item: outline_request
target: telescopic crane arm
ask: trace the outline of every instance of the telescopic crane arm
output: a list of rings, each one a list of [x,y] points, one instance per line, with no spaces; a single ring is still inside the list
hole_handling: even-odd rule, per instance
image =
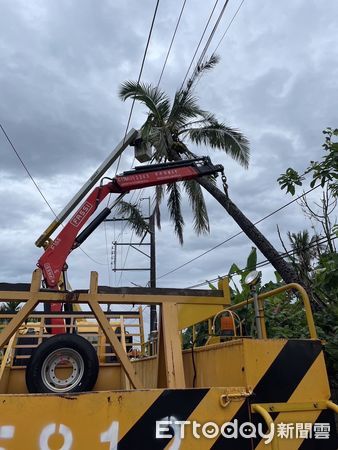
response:
[[[53,221],[36,241],[35,246],[40,247],[47,248],[50,243],[50,237],[52,234],[71,213],[98,181],[129,145],[135,146],[139,135],[138,131],[132,128],[125,137],[124,137],[84,184],[81,188]]]
[[[131,171],[126,172],[111,179],[108,183],[100,185],[93,190],[72,217],[55,239],[47,248],[37,264],[42,271],[47,288],[56,289],[61,275],[65,267],[67,257],[71,251],[79,246],[99,225],[106,217],[110,214],[111,210],[122,196],[131,190],[141,189],[147,187],[194,179],[206,175],[213,175],[217,176],[217,172],[223,172],[223,166],[219,165],[213,165],[208,157],[204,157],[194,159],[153,165],[149,166],[140,166]],[[104,199],[109,193],[116,193],[121,195],[111,207],[103,209],[99,215],[79,234],[80,231]]]

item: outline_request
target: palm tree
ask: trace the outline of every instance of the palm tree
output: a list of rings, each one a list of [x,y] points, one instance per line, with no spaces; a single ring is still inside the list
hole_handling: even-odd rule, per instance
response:
[[[249,156],[249,145],[247,140],[241,132],[218,121],[214,115],[200,108],[193,92],[196,80],[206,71],[215,66],[219,58],[213,55],[209,60],[195,69],[193,77],[188,81],[187,86],[177,91],[172,104],[165,92],[149,84],[128,81],[122,84],[119,91],[119,95],[122,100],[132,99],[145,105],[149,110],[147,118],[141,128],[142,139],[153,147],[154,151],[152,161],[163,162],[182,159],[189,159],[196,156],[187,146],[188,141],[198,145],[203,144],[223,151],[243,166],[248,168]],[[278,252],[253,224],[230,199],[227,189],[223,192],[218,189],[212,177],[204,177],[194,181],[183,181],[183,188],[187,193],[194,215],[194,227],[197,233],[209,232],[209,219],[202,191],[200,186],[204,187],[225,209],[268,260],[269,260],[287,283],[297,281],[297,276],[291,265],[281,258]],[[175,182],[165,188],[161,186],[156,188],[156,203],[155,210],[158,225],[160,225],[159,206],[164,197],[165,189],[168,196],[167,204],[171,219],[174,223],[175,231],[181,243],[183,243],[183,233],[184,221],[181,208],[181,186]]]
[[[313,269],[312,262],[320,256],[321,251],[325,247],[320,242],[320,238],[317,234],[310,237],[308,230],[304,230],[297,233],[293,233],[289,232],[287,233],[289,241],[291,245],[292,253],[290,256],[292,262],[295,266],[299,273],[300,277],[309,277],[309,276]]]
[[[324,291],[318,287],[314,290],[312,281],[314,266],[325,249],[325,245],[321,241],[322,238],[316,234],[310,237],[310,233],[306,230],[300,231],[302,232],[294,233],[288,232],[287,234],[291,248],[291,252],[289,252],[289,258],[302,285],[304,286],[308,293],[311,301],[315,308],[324,306],[326,296]]]

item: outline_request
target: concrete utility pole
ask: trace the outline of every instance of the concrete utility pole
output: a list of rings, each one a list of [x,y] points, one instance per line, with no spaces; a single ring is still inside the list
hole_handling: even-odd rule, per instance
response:
[[[156,258],[155,235],[155,215],[153,211],[149,219],[150,244],[150,288],[156,288]],[[150,305],[150,332],[157,332],[157,316],[156,305]]]

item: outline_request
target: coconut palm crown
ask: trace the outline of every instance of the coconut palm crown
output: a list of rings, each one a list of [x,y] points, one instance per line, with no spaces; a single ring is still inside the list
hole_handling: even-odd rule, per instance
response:
[[[150,84],[127,81],[120,86],[119,95],[122,100],[132,99],[145,105],[148,109],[148,116],[141,128],[142,139],[153,147],[154,151],[151,161],[164,162],[179,159],[189,159],[197,156],[188,147],[189,142],[196,145],[206,145],[211,148],[223,151],[244,167],[248,167],[249,157],[249,148],[248,141],[241,132],[218,121],[214,115],[200,108],[198,100],[193,91],[197,79],[206,71],[215,66],[219,60],[217,56],[212,56],[209,60],[195,69],[193,77],[188,81],[187,86],[177,91],[172,102],[166,93],[157,87]],[[200,184],[195,181],[185,181],[181,184],[173,183],[166,186],[158,186],[156,190],[155,209],[158,227],[160,227],[160,212],[159,205],[167,193],[167,204],[170,216],[174,224],[175,231],[181,244],[183,243],[183,232],[184,222],[181,205],[181,189],[186,190],[193,213],[193,222],[195,231],[199,234],[209,232],[209,222],[207,210]]]

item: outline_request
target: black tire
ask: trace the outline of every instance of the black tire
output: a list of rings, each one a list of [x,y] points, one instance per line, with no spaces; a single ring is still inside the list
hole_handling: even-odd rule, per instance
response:
[[[62,394],[74,392],[83,392],[92,390],[96,382],[99,369],[99,365],[97,355],[93,346],[84,338],[78,335],[66,334],[59,334],[48,339],[38,346],[33,352],[26,369],[26,385],[30,393],[55,393]],[[66,379],[59,379],[54,370],[60,362],[66,361],[72,368],[71,375]]]

